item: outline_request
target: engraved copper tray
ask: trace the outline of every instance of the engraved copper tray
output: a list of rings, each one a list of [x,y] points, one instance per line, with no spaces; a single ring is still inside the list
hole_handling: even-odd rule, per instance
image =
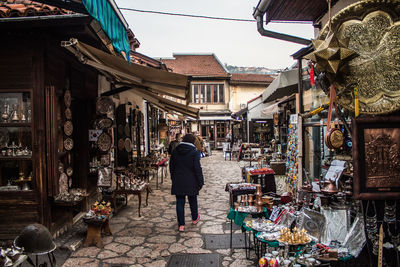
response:
[[[111,98],[109,97],[99,97],[97,100],[96,105],[96,109],[99,114],[106,114],[112,111],[113,111],[114,104]]]
[[[131,152],[132,150],[132,144],[130,139],[128,138],[126,138],[124,144],[125,149],[127,152]]]
[[[103,118],[99,120],[97,124],[100,129],[110,128],[113,124],[113,120],[110,118]]]
[[[97,143],[98,149],[104,152],[106,152],[110,150],[112,143],[112,139],[110,135],[106,132],[103,132],[98,138]]]
[[[110,165],[110,155],[108,154],[104,155],[101,155],[100,161],[101,165],[106,167]]]
[[[338,101],[340,105],[354,112],[354,89],[356,88],[358,92],[359,102],[359,110],[361,114],[386,114],[391,113],[400,109],[400,24],[399,20],[400,8],[399,2],[395,0],[379,1],[361,1],[354,4],[350,5],[338,13],[332,19],[332,30],[337,33],[338,37],[342,39],[349,38],[349,43],[348,48],[354,50],[357,56],[347,62],[342,69],[340,69],[334,83],[337,91]],[[324,40],[329,31],[327,25],[321,32],[318,40]]]
[[[73,131],[73,126],[72,122],[68,120],[68,122],[67,120],[64,124],[64,131],[65,135],[70,136],[72,135]]]
[[[66,90],[64,94],[64,103],[67,108],[69,108],[71,104],[71,92],[70,90]]]
[[[118,144],[119,145],[117,145],[119,150],[122,151],[124,149],[125,143],[124,145],[124,140],[123,139],[119,139]]]
[[[73,119],[72,118],[72,112],[70,108],[66,108],[65,113],[65,118],[69,120]]]
[[[130,135],[130,129],[129,124],[126,124],[124,128],[125,135],[129,137]]]
[[[72,150],[74,145],[73,139],[72,139],[68,137],[68,139],[67,137],[64,141],[64,148],[68,151]]]

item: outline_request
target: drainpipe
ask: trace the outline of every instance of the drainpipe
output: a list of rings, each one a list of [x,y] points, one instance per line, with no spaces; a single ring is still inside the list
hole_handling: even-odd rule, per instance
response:
[[[267,9],[271,2],[271,0],[261,0],[255,9],[253,16],[256,19],[257,23],[257,29],[259,33],[263,36],[277,39],[296,43],[306,45],[310,44],[311,42],[310,40],[290,35],[275,32],[264,29],[264,25],[263,17]]]
[[[263,19],[262,15],[260,15],[254,18],[257,20],[257,29],[259,33],[263,36],[278,39],[295,43],[300,44],[307,45],[311,43],[311,41],[310,40],[294,36],[275,32],[264,29],[263,24]]]

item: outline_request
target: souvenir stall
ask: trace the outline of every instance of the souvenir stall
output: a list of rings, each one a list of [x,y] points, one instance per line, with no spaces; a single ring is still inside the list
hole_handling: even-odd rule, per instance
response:
[[[288,134],[287,163],[287,194],[261,194],[270,202],[264,205],[269,214],[260,214],[259,201],[253,202],[258,195],[254,193],[259,185],[245,181],[229,184],[231,210],[228,217],[241,226],[248,239],[255,242],[248,242],[248,258],[254,255],[259,261],[259,266],[381,266],[399,266],[399,186],[398,179],[400,168],[400,143],[398,85],[393,78],[398,76],[399,69],[389,67],[395,64],[392,59],[397,57],[399,49],[387,49],[399,47],[397,24],[399,20],[398,2],[362,1],[348,6],[331,18],[314,43],[313,51],[305,57],[313,61],[306,67],[314,69],[317,82],[309,89],[316,94],[325,93],[329,98],[315,95],[321,104],[312,104],[296,119],[292,118]],[[385,76],[376,68],[386,69]],[[303,156],[304,169],[299,166]],[[377,55],[373,58],[367,56],[372,52]],[[300,133],[302,123],[304,135]],[[302,152],[302,142],[305,148]]]
[[[9,70],[9,74],[1,77],[0,86],[0,107],[1,111],[0,132],[0,214],[2,218],[0,225],[0,239],[14,239],[27,224],[39,222],[47,227],[53,235],[72,225],[73,217],[86,209],[89,201],[97,196],[96,180],[89,176],[89,157],[87,152],[91,148],[88,138],[89,122],[96,117],[95,100],[97,93],[97,72],[81,64],[64,49],[60,45],[63,30],[53,26],[51,30],[24,34],[24,29],[12,30],[1,43],[1,66]],[[59,34],[57,38],[50,37],[56,28]]]

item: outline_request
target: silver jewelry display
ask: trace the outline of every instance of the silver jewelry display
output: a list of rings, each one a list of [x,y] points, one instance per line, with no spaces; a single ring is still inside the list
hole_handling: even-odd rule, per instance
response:
[[[396,202],[395,200],[393,205],[389,205],[386,200],[385,202],[384,212],[384,216],[383,221],[389,224],[392,224],[396,222]]]

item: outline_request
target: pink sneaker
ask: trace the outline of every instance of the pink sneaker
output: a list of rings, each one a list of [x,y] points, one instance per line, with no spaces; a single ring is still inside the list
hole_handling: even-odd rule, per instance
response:
[[[179,225],[178,231],[180,232],[184,232],[185,227],[186,226],[182,225],[180,227]]]
[[[198,213],[198,216],[196,220],[192,221],[192,224],[195,225],[197,224],[200,219],[200,215]]]

